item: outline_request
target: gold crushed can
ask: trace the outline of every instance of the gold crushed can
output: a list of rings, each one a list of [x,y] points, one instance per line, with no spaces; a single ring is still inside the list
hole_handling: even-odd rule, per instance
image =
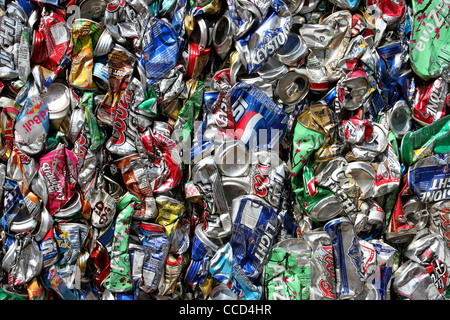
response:
[[[72,62],[69,77],[69,82],[72,87],[85,90],[92,90],[97,88],[97,86],[93,79],[93,68],[94,64],[93,55],[93,51],[98,40],[104,29],[96,22],[86,19],[77,19],[73,21],[72,38]]]

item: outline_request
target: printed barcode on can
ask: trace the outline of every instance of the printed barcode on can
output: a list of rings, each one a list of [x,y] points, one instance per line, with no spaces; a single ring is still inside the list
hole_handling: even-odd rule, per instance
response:
[[[242,213],[241,223],[251,229],[255,229],[258,223],[261,212],[263,207],[261,206],[255,206],[251,201],[247,201],[243,210]]]
[[[56,45],[59,45],[69,40],[69,37],[67,29],[65,24],[61,22],[50,27],[51,34],[53,38]]]
[[[145,172],[144,168],[135,168],[134,170],[134,174],[138,183],[138,184],[141,189],[146,188],[150,186],[147,178]]]

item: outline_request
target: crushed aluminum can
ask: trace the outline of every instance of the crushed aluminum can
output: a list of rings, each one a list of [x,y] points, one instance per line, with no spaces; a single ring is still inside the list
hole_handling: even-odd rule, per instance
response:
[[[412,3],[412,21],[411,44],[409,52],[410,56],[410,62],[412,70],[420,77],[426,80],[436,78],[443,73],[444,69],[448,68],[450,59],[449,55],[448,44],[449,30],[443,27],[445,22],[448,15],[448,1],[437,1],[433,0],[425,1],[414,0]]]
[[[14,128],[14,137],[15,143],[20,150],[30,155],[35,155],[43,150],[49,129],[50,124],[48,106],[43,101],[40,95],[36,84],[29,81],[21,90],[17,96],[16,100],[22,107],[21,111],[17,116]]]
[[[439,293],[445,295],[448,288],[448,269],[447,264],[443,262],[437,258],[436,258],[432,260],[430,264],[426,266],[426,268],[430,275],[435,285],[438,289]]]
[[[211,46],[212,42],[212,38],[213,24],[208,20],[200,16],[194,16],[194,26],[192,31],[189,36],[190,40],[194,43],[198,44],[200,49],[205,48]]]
[[[441,76],[431,82],[431,83],[416,87],[416,90],[412,112],[412,118],[421,125],[428,125],[442,118],[446,115],[446,98],[448,94],[448,84],[442,76]]]
[[[372,126],[373,130],[368,138],[364,140],[360,143],[351,145],[351,149],[355,156],[360,160],[372,160],[378,155],[384,151],[388,147],[389,141],[387,136],[388,134],[387,130],[381,125],[372,121]]]
[[[136,146],[133,142],[136,136],[136,128],[138,124],[137,121],[132,121],[132,107],[138,103],[137,87],[136,87],[134,77],[129,83],[114,107],[115,111],[113,125],[113,132],[111,138],[106,142],[106,147],[110,152],[120,156],[126,156],[133,152],[136,152]]]
[[[291,18],[291,14],[285,3],[278,1],[273,1],[271,7],[273,11],[258,28],[252,35],[247,38],[236,41],[235,46],[239,53],[240,59],[249,74],[254,73],[266,63],[270,57],[274,56],[277,51],[286,43],[290,27]]]
[[[248,146],[250,151],[256,148],[267,149],[274,149],[286,135],[288,118],[287,114],[264,93],[260,89],[244,83],[239,83],[232,88],[230,95],[230,102],[235,123],[235,135]]]
[[[301,36],[291,32],[288,36],[286,43],[283,47],[280,48],[275,56],[278,60],[288,66],[293,67],[299,67],[305,63],[305,60],[309,52],[307,46],[302,39]]]
[[[392,280],[392,287],[395,294],[404,300],[444,300],[443,295],[439,291],[425,267],[414,261],[408,260],[399,267],[394,273]]]
[[[110,257],[106,249],[100,242],[96,241],[90,255],[90,258],[92,262],[93,273],[92,280],[93,284],[98,287],[102,286],[105,280],[109,276]]]
[[[373,197],[373,190],[376,174],[373,166],[369,162],[365,161],[353,161],[348,163],[345,169],[347,174],[348,174],[354,179],[356,183],[359,187],[362,193],[359,195],[359,199],[364,199],[368,198]]]
[[[51,227],[43,238],[43,239],[39,241],[39,248],[43,261],[43,268],[47,268],[52,265],[56,263],[56,262],[60,257],[58,246],[54,236],[54,231],[53,227]]]
[[[15,79],[19,74],[18,58],[20,58],[18,52],[19,52],[22,33],[25,30],[27,22],[27,15],[16,2],[7,3],[6,10],[3,6],[2,15],[2,19],[0,23],[0,30],[5,36],[1,38],[0,51],[0,75],[2,79]]]
[[[169,249],[168,237],[164,228],[164,227],[159,224],[146,222],[141,222],[140,229],[143,244],[144,256],[142,270],[142,280],[139,286],[145,292],[149,293],[157,290],[161,279],[164,275],[164,267]]]
[[[143,52],[142,56],[138,59],[143,68],[144,68],[147,79],[147,85],[149,86],[160,79],[171,69],[175,67],[177,58],[179,51],[179,46],[175,29],[171,24],[164,20],[153,17],[152,16],[145,27],[142,46]],[[161,59],[161,55],[165,55],[166,59]]]
[[[138,154],[131,154],[131,155],[117,160],[116,163],[120,170],[125,184],[128,191],[140,200],[134,213],[134,217],[138,219],[145,220],[156,218],[157,213],[157,209],[152,186],[157,175],[153,170],[149,170],[148,163],[141,158]]]
[[[229,209],[224,192],[221,178],[217,166],[212,157],[206,157],[195,164],[192,170],[192,176],[193,182],[200,190],[203,195],[205,204],[205,209],[208,214],[205,218],[206,225],[205,230],[206,235],[210,237],[219,238],[224,237],[229,235],[231,231],[232,225]]]
[[[401,137],[411,130],[411,111],[405,100],[398,100],[395,104],[388,112],[388,120],[390,129]]]
[[[116,212],[116,201],[104,188],[100,187],[100,188],[94,191],[94,195],[90,201],[90,205],[92,209],[91,220],[92,226],[99,228],[103,228],[107,226],[112,222]]]
[[[291,68],[278,80],[274,92],[275,97],[277,98],[280,103],[287,105],[292,105],[297,104],[303,100],[309,91],[309,79],[305,68]]]
[[[174,140],[156,131],[152,133],[148,130],[147,130],[140,134],[140,140],[141,140],[146,153],[152,161],[152,164],[157,172],[157,176],[153,181],[153,193],[160,194],[171,190],[177,186],[180,182],[182,177],[182,166],[177,145]]]
[[[116,114],[116,105],[122,97],[124,83],[125,84],[129,83],[134,65],[136,61],[136,57],[123,47],[119,45],[115,44],[108,56],[108,74],[109,90],[104,97],[100,107],[97,111],[97,116],[100,121],[108,125],[113,126],[114,124],[114,118]]]
[[[245,145],[242,141],[233,139],[233,140],[226,139],[223,143],[216,148],[214,152],[214,160],[220,173],[222,176],[235,177],[245,176],[248,171],[250,163],[250,157],[248,153],[247,149]]]
[[[364,280],[365,282],[363,290],[353,299],[356,300],[380,300],[378,293],[374,284],[374,277],[376,270],[376,259],[377,255],[374,247],[371,243],[362,239],[359,239],[359,244],[362,260],[362,267],[364,274]]]
[[[211,55],[211,47],[202,48],[199,44],[192,42],[188,43],[186,51],[184,53],[184,57],[185,67],[186,71],[185,76],[192,79],[198,78],[210,59]]]
[[[448,124],[450,120],[450,115],[448,115],[443,118],[417,130],[407,132],[402,138],[400,150],[401,159],[406,165],[410,166],[419,160],[429,156],[434,153],[442,154],[443,153],[450,152],[450,148],[446,142],[450,134],[449,126]]]
[[[437,201],[445,200],[450,198],[450,184],[449,155],[447,152],[446,154],[434,155],[424,158],[418,161],[408,169],[408,185],[412,192],[419,198],[422,203],[439,202]]]
[[[398,250],[386,243],[381,240],[372,239],[369,241],[373,246],[376,253],[376,267],[374,279],[374,284],[378,292],[380,300],[391,300],[391,288],[392,280],[394,269],[394,262],[395,258],[398,253]]]
[[[72,59],[70,72],[68,81],[72,87],[83,90],[91,90],[97,87],[93,79],[93,75],[94,61],[93,52],[99,38],[103,30],[103,28],[97,23],[91,20],[85,19],[77,19],[73,21],[72,34]]]
[[[156,223],[163,226],[168,236],[172,236],[178,225],[179,220],[184,213],[186,209],[184,202],[178,200],[164,195],[158,195],[155,199],[157,206],[158,211],[158,215],[155,220],[155,224]]]
[[[158,290],[158,294],[162,296],[167,296],[173,293],[177,290],[177,286],[179,286],[179,280],[181,273],[185,268],[189,260],[187,254],[182,254],[175,256],[170,253],[168,253],[165,265],[165,270],[163,283],[159,286]]]
[[[251,194],[252,190],[251,182],[251,178],[248,176],[231,177],[223,176],[222,181],[224,191],[228,206],[231,208],[232,204],[232,201],[236,198],[240,196]]]
[[[70,31],[67,27],[63,16],[60,11],[53,11],[49,8],[47,10],[43,10],[39,27],[39,31],[44,33],[44,40],[46,48],[47,48],[45,58],[42,64],[43,67],[49,70],[54,70],[65,59],[65,55],[70,49]]]
[[[358,295],[363,290],[364,286],[363,262],[359,245],[358,239],[355,232],[353,224],[347,217],[334,219],[325,224],[324,229],[330,236],[333,246],[333,252],[335,261],[336,283],[336,293],[337,299],[350,299]]]
[[[323,92],[329,90],[329,83],[327,73],[327,71],[324,66],[323,62],[314,51],[311,51],[308,56],[305,66],[307,70],[309,79],[310,90],[314,92]]]
[[[280,208],[282,194],[285,189],[285,183],[288,170],[286,165],[279,157],[276,153],[266,150],[259,150],[251,155],[250,179],[251,189],[250,194],[260,197],[269,203],[272,207],[276,209]]]
[[[343,157],[336,157],[327,163],[325,167],[317,174],[315,176],[316,185],[329,189],[334,193],[341,204],[344,214],[348,214],[356,210],[357,204],[357,200],[360,190],[352,176],[346,172],[346,167],[348,163]]]
[[[2,260],[2,268],[8,272],[8,282],[13,287],[24,285],[29,282],[40,273],[43,267],[43,260],[37,242],[28,234],[20,234],[15,237],[14,244],[9,247]]]
[[[311,277],[310,300],[332,300],[336,299],[336,277],[334,265],[333,246],[330,237],[326,231],[320,230],[311,230],[304,233],[303,237],[309,244],[312,250]]]
[[[103,0],[82,0],[79,5],[80,14],[80,18],[85,19],[89,19],[99,23],[103,23],[103,21],[105,10],[107,5],[107,1]]]
[[[214,27],[212,35],[212,39],[213,45],[217,54],[218,54],[221,59],[225,59],[229,52],[233,43],[232,32],[232,23],[228,14],[223,14],[217,21],[214,25]]]
[[[436,285],[440,293],[444,292],[447,286],[448,275],[447,271],[447,267],[450,261],[450,256],[447,247],[447,243],[438,234],[428,234],[413,240],[405,249],[404,254],[406,258],[419,264],[425,267],[429,272],[434,284]]]
[[[446,200],[435,202],[430,204],[427,209],[430,215],[431,221],[431,229],[435,231],[436,233],[441,235],[446,242],[449,249],[450,247],[450,235],[448,231],[449,224],[446,222],[450,220],[450,201]]]
[[[295,192],[300,202],[300,204],[306,214],[313,219],[319,221],[328,221],[339,215],[343,211],[343,207],[337,196],[332,191],[317,185],[313,168],[307,164],[303,167],[302,174],[302,184],[300,188],[295,182],[296,188]]]
[[[265,297],[269,300],[309,300],[310,296],[311,271],[312,267],[311,259],[312,257],[312,250],[308,243],[303,239],[294,238],[284,240],[273,245],[268,259],[264,269],[264,276]]]
[[[130,233],[129,229],[131,224],[134,208],[137,202],[135,197],[126,194],[118,201],[116,209],[118,212],[114,225],[113,238],[111,243],[110,264],[110,271],[105,281],[105,288],[112,292],[127,292],[133,288],[133,284],[131,274],[130,256],[127,250]]]
[[[349,117],[351,118],[342,121],[345,135],[345,139],[348,143],[353,144],[357,144],[362,142],[368,139],[372,133],[373,129],[372,125],[370,121],[366,120],[359,119],[355,117]]]
[[[47,209],[52,216],[56,213],[75,195],[76,191],[75,187],[77,179],[77,174],[76,165],[77,161],[74,154],[63,145],[61,143],[56,150],[48,153],[42,157],[40,159],[39,171],[44,179],[48,189],[48,196]]]
[[[351,111],[355,110],[361,107],[365,100],[366,96],[370,89],[368,78],[366,72],[361,68],[356,68],[346,75],[339,84],[337,91],[339,100],[343,107],[344,108]]]
[[[280,223],[276,211],[263,200],[255,196],[248,195],[240,197],[233,200],[232,211],[233,230],[230,240],[231,247],[233,250],[233,261],[241,267],[245,275],[252,281],[258,278],[261,274],[263,267],[266,263],[270,253],[270,249],[273,245],[274,237],[278,229]]]
[[[56,293],[62,300],[78,300],[79,294],[77,290],[70,290],[64,280],[59,273],[56,267],[53,265],[44,271],[42,278],[43,284],[46,289]]]
[[[109,54],[113,48],[115,44],[112,37],[110,32],[108,29],[104,29],[97,41],[95,48],[94,46],[93,55],[95,57],[99,57],[104,56]]]
[[[61,128],[62,124],[66,119],[70,111],[70,97],[69,88],[65,84],[58,82],[53,82],[49,87],[46,93],[42,95],[43,103],[47,105],[48,109],[48,115],[50,123],[51,128],[56,129]]]
[[[389,142],[388,145],[380,157],[381,159],[372,163],[375,173],[375,177],[373,189],[373,197],[385,195],[393,191],[399,186],[401,177],[401,165],[395,153],[395,151]]]
[[[401,194],[409,187],[406,183],[398,196],[394,206],[392,212],[386,231],[386,240],[394,244],[407,242],[411,240],[417,233],[417,228],[406,216],[403,208],[403,204]]]
[[[192,244],[190,263],[186,271],[185,278],[185,282],[194,289],[198,287],[202,293],[208,291],[208,289],[210,280],[208,272],[211,263],[211,259],[219,249],[221,242],[217,239],[208,237],[205,233],[203,224],[198,224],[195,228]]]
[[[266,5],[260,6],[262,7],[257,7],[254,2],[250,1],[234,0],[228,0],[227,2],[229,15],[232,23],[233,29],[233,38],[236,40],[248,37],[250,32],[254,30],[257,26],[258,27],[262,20],[261,10],[265,10]]]

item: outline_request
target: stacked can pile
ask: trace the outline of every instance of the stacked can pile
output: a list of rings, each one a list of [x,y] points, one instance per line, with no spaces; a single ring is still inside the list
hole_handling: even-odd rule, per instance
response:
[[[449,0],[285,0],[5,0],[0,2],[0,127],[1,244],[0,299],[59,300],[237,299],[246,300],[278,299],[299,300],[351,299],[357,300],[422,299],[442,300],[448,298],[450,183],[450,122],[448,92],[450,59]]]

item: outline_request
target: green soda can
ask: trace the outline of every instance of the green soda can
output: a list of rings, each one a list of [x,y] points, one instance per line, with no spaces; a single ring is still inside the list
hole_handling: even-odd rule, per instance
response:
[[[115,228],[111,254],[111,270],[106,282],[106,288],[112,292],[126,292],[133,289],[133,284],[131,274],[131,267],[130,256],[128,252],[128,243],[131,221],[134,211],[134,207],[139,201],[136,196],[133,195],[127,192],[117,204],[116,209],[119,212],[115,224]]]
[[[450,66],[450,30],[448,27],[448,20],[450,16],[450,0],[412,0],[412,12],[413,16],[412,23],[412,31],[410,45],[410,56],[411,66],[415,73],[420,77],[427,80],[439,77],[445,69]]]
[[[450,138],[450,115],[449,115],[415,131],[411,131],[405,134],[401,143],[401,158],[404,163],[409,166],[421,159],[431,155],[434,153],[439,154],[450,152],[450,143],[448,142]]]
[[[343,209],[341,202],[339,200],[331,190],[318,186],[315,182],[314,171],[313,167],[309,163],[304,167],[303,167],[302,182],[298,184],[298,179],[293,182],[294,193],[297,197],[300,205],[305,213],[310,217],[318,221],[328,221],[340,214]]]
[[[265,267],[264,278],[266,300],[309,300],[310,296],[311,272],[311,249],[307,242],[303,239],[297,238],[290,238],[275,244],[271,251],[268,261]]]

